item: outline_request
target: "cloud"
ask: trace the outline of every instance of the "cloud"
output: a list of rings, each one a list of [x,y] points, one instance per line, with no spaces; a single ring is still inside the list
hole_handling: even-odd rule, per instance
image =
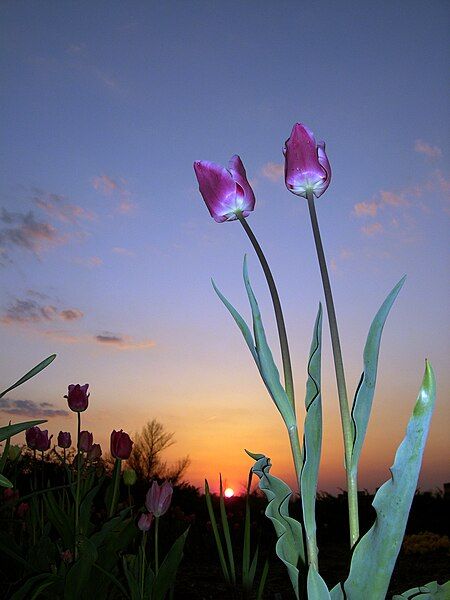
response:
[[[106,175],[101,175],[93,178],[92,180],[92,184],[95,190],[99,191],[106,195],[110,195],[111,193],[119,188],[118,184],[115,180],[110,177]]]
[[[34,194],[33,199],[36,206],[48,214],[50,217],[55,218],[62,222],[69,223],[76,223],[80,220],[91,220],[95,219],[95,213],[84,208],[78,205],[67,203],[64,196],[52,193],[46,193],[38,189],[33,189]]]
[[[361,229],[364,235],[371,236],[369,237],[374,236],[380,234],[385,230],[380,222],[376,222],[363,227]]]
[[[262,167],[261,172],[264,177],[272,181],[276,182],[281,179],[284,175],[284,165],[280,163],[268,162]]]
[[[99,176],[95,176],[92,180],[92,184],[95,190],[106,196],[113,196],[118,199],[118,203],[116,207],[116,211],[123,214],[129,213],[136,207],[135,203],[131,200],[131,193],[127,188],[127,183],[125,179],[121,178],[118,180],[111,177],[105,174]]]
[[[85,258],[78,257],[73,260],[75,263],[88,268],[95,268],[100,266],[103,264],[103,260],[100,257],[96,256],[93,256]]]
[[[44,304],[40,301],[28,298],[16,298],[4,311],[0,318],[0,322],[7,325],[14,324],[28,325],[33,324],[63,321],[70,322],[79,320],[84,316],[83,312],[76,308],[61,308],[52,304]]]
[[[66,410],[53,408],[54,404],[47,402],[38,403],[34,401],[30,400],[13,399],[13,398],[6,397],[0,399],[0,412],[6,413],[12,415],[18,415],[37,418],[59,416],[67,416],[70,412]]]
[[[61,243],[65,241],[65,237],[61,235],[55,227],[49,223],[36,220],[32,211],[25,213],[15,212],[11,212],[3,207],[0,212],[0,228],[0,246],[3,257],[9,260],[10,252],[18,248],[31,252],[36,255],[38,255],[47,248]]]
[[[114,253],[125,256],[135,256],[134,252],[131,251],[126,248],[122,247],[113,247],[112,250]]]
[[[405,190],[397,193],[390,191],[380,191],[381,204],[397,207],[402,206],[408,206],[412,203],[405,198],[406,194],[411,193],[410,190]],[[417,194],[419,188],[415,187],[415,193]]]
[[[415,141],[414,150],[419,153],[424,155],[431,159],[439,159],[442,155],[442,150],[437,146],[433,146],[422,140],[419,139]]]
[[[94,340],[98,343],[124,350],[129,349],[145,349],[155,347],[155,342],[151,340],[137,341],[130,336],[121,335],[106,331],[94,336]]]
[[[365,216],[369,216],[373,217],[376,216],[379,206],[376,201],[370,202],[361,202],[354,205],[353,214],[358,217]]]

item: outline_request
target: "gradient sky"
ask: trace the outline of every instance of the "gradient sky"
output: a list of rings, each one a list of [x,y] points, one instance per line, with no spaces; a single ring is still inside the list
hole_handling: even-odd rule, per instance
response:
[[[83,422],[105,446],[112,428],[133,432],[154,417],[175,433],[176,444],[165,454],[168,461],[190,454],[189,480],[200,487],[206,475],[214,488],[220,470],[228,484],[238,490],[251,464],[243,448],[271,456],[274,474],[294,481],[284,426],[258,375],[241,335],[211,288],[210,276],[244,315],[250,317],[241,272],[243,254],[248,251],[251,276],[275,356],[279,359],[275,326],[268,292],[258,263],[239,223],[215,224],[197,190],[192,162],[201,159],[225,164],[233,153],[241,155],[258,200],[249,222],[265,250],[279,288],[288,328],[301,421],[307,358],[313,323],[322,291],[305,201],[284,188],[281,148],[295,121],[305,122],[326,145],[334,176],[329,189],[316,204],[330,266],[350,396],[356,387],[362,367],[362,351],[369,324],[384,297],[405,272],[409,277],[390,315],[383,336],[377,392],[361,465],[360,486],[372,489],[385,481],[417,395],[427,356],[437,374],[438,396],[420,482],[426,490],[448,481],[449,429],[448,253],[449,191],[448,45],[449,5],[445,1],[325,2],[221,2],[181,0],[177,2],[1,2],[1,85],[2,135],[0,193],[0,272],[1,386],[6,387],[44,357],[56,351],[58,359],[40,376],[10,394],[0,407],[3,421],[48,414],[50,432],[76,429],[63,397],[69,383],[90,383],[91,403]],[[327,325],[325,320],[323,360],[324,443],[319,488],[333,491],[345,485],[339,416]]]

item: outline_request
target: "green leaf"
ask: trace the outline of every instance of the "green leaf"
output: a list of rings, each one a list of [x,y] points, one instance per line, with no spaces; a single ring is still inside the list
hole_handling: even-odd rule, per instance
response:
[[[64,544],[64,548],[69,548],[73,546],[74,529],[74,525],[67,512],[62,509],[56,500],[52,491],[48,490],[46,494],[43,496],[47,517],[54,527],[62,539]]]
[[[259,488],[264,492],[268,501],[265,514],[273,523],[278,538],[275,549],[278,556],[286,566],[297,600],[299,596],[299,565],[305,572],[305,558],[302,527],[300,523],[289,516],[289,501],[292,495],[290,488],[281,480],[273,476],[269,473],[271,466],[270,459],[262,454],[256,454],[245,451],[256,461],[252,471],[260,478]]]
[[[395,563],[401,546],[412,501],[415,492],[425,445],[435,401],[435,377],[431,366],[427,360],[421,388],[404,438],[397,451],[391,471],[391,478],[380,487],[374,498],[373,505],[377,514],[373,526],[358,542],[353,553],[349,576],[344,585],[347,600],[359,600],[364,597],[373,600],[384,600]]]
[[[1,393],[0,394],[0,398],[1,398],[10,391],[15,388],[19,386],[27,381],[32,378],[45,368],[56,358],[56,354],[52,354],[28,372],[11,386]]]
[[[450,580],[441,586],[435,581],[409,590],[400,595],[394,595],[392,600],[432,600],[448,600],[450,597]]]
[[[55,584],[60,583],[60,578],[56,575],[48,573],[44,573],[30,577],[22,587],[11,596],[11,600],[30,600],[38,596],[32,595],[33,589],[36,593],[35,587],[41,591],[45,588]]]
[[[341,583],[338,583],[337,585],[330,590],[330,596],[331,600],[344,600],[344,596]]]
[[[307,592],[308,598],[315,600],[331,600],[330,593],[324,581],[314,566],[310,565],[308,572],[307,581]]]
[[[164,559],[164,560],[160,567],[154,583],[154,593],[151,600],[164,600],[166,594],[170,586],[174,583],[177,571],[183,555],[183,551],[187,535],[189,531],[189,527],[179,537],[174,543]]]
[[[220,485],[219,504],[222,526],[223,531],[227,549],[228,561],[230,568],[231,581],[233,585],[236,583],[235,566],[234,561],[233,550],[232,546],[228,521],[226,513],[225,504],[223,493],[222,477],[219,473]]]
[[[269,569],[269,564],[268,559],[266,559],[261,576],[260,581],[257,592],[256,600],[262,600],[262,595],[263,595],[266,582]]]
[[[80,597],[83,597],[87,590],[87,586],[93,566],[98,556],[96,547],[88,538],[79,536],[78,543],[78,547],[79,557],[67,574],[65,587],[64,600],[79,600]]]
[[[303,517],[308,555],[308,563],[314,563],[317,569],[317,552],[315,507],[319,466],[321,454],[322,432],[321,378],[321,345],[322,323],[322,306],[319,304],[310,351],[308,365],[308,375],[305,400],[306,412],[304,432],[303,465],[300,476],[301,498],[303,510]]]
[[[355,396],[352,409],[352,416],[354,427],[354,440],[352,456],[351,468],[356,471],[368,424],[375,390],[379,352],[382,332],[386,320],[392,306],[404,283],[406,276],[404,276],[391,291],[381,306],[371,324],[363,353],[363,371]]]
[[[0,442],[1,442],[23,431],[32,427],[46,422],[46,420],[36,420],[5,426],[0,428]]]
[[[2,455],[0,459],[0,474],[2,473],[8,457],[10,446],[10,438],[7,438],[6,441],[5,447],[4,447]]]
[[[205,478],[205,498],[208,512],[218,553],[221,566],[225,581],[230,584],[230,577],[224,554],[222,545],[217,525],[216,519],[212,505],[212,501],[208,482]]]
[[[0,486],[3,487],[9,488],[13,488],[13,483],[8,479],[0,473]]]

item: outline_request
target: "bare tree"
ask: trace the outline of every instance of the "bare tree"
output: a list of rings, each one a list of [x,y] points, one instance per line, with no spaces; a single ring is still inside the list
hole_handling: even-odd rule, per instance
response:
[[[175,443],[174,437],[174,433],[165,431],[164,426],[155,419],[147,422],[140,433],[136,433],[134,437],[134,443],[131,455],[127,462],[129,467],[135,470],[139,478],[148,480],[152,478],[165,479],[169,479],[174,483],[178,483],[191,462],[188,456],[179,459],[175,465],[168,467],[166,462],[162,460],[161,453]]]

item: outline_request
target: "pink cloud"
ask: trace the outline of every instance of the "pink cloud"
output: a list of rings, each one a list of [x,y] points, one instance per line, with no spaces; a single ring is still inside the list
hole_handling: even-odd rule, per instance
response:
[[[26,325],[59,321],[75,321],[80,319],[85,315],[82,311],[76,308],[66,308],[62,309],[54,304],[44,304],[36,300],[28,298],[16,298],[6,309],[0,317],[0,322],[7,325],[15,324]]]
[[[386,205],[397,207],[402,206],[408,206],[411,204],[410,201],[405,198],[405,191],[399,192],[401,193],[397,193],[390,191],[385,191],[381,190],[380,193],[381,202]]]
[[[415,141],[414,150],[419,153],[424,155],[431,159],[439,159],[442,155],[442,150],[437,146],[433,146],[422,140],[419,139]]]
[[[115,180],[110,177],[106,175],[100,175],[102,176],[97,176],[93,178],[92,183],[93,187],[98,191],[106,195],[108,195],[119,188],[119,184]]]
[[[110,196],[111,195],[117,195],[119,202],[116,208],[117,212],[124,214],[130,213],[136,206],[134,202],[131,199],[131,193],[127,188],[127,183],[124,178],[114,179],[107,175],[100,175],[102,176],[97,176],[92,179],[92,184],[95,189],[104,195]]]
[[[382,224],[378,222],[376,222],[366,226],[363,226],[361,229],[362,233],[367,236],[374,236],[382,233],[384,229],[383,228]]]
[[[263,166],[261,170],[262,175],[266,178],[272,181],[276,182],[281,179],[284,175],[284,165],[279,163],[269,162]]]
[[[35,188],[33,200],[36,205],[50,216],[66,223],[74,223],[80,220],[92,220],[96,217],[94,213],[78,205],[67,203],[64,196],[51,193],[45,193]]]
[[[147,340],[139,341],[135,340],[130,336],[112,333],[110,332],[103,332],[93,337],[97,343],[117,348],[121,350],[136,349],[146,349],[154,347],[157,344],[152,340]]]
[[[103,260],[100,257],[96,256],[90,256],[92,257],[83,258],[79,257],[74,259],[73,262],[86,267],[89,268],[95,268],[100,266],[103,264]]]
[[[375,217],[379,208],[378,204],[374,201],[370,202],[361,202],[354,205],[353,213],[358,217],[364,216],[368,216]]]

